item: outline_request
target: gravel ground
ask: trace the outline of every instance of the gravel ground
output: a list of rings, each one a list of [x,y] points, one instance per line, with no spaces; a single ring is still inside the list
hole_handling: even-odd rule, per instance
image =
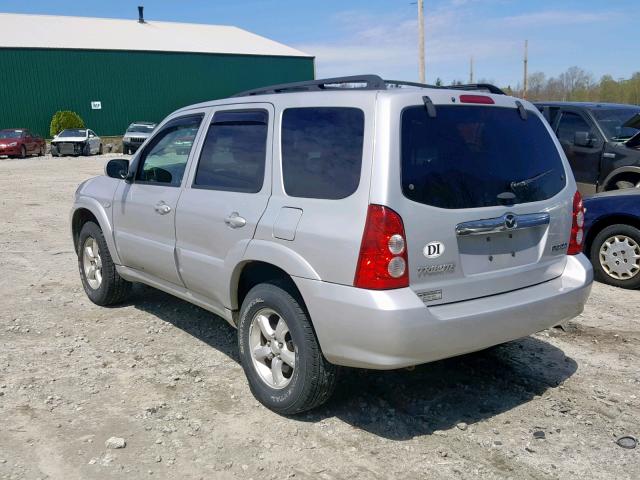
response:
[[[333,400],[319,410],[294,418],[283,418],[263,408],[252,397],[238,361],[234,330],[222,320],[194,306],[147,287],[137,286],[129,303],[116,308],[100,308],[89,302],[82,289],[70,238],[68,216],[74,190],[82,179],[101,173],[106,156],[89,158],[40,158],[0,161],[0,433],[0,478],[100,479],[104,478],[339,479],[405,479],[484,478],[543,479],[640,479],[640,447],[625,450],[615,443],[622,435],[640,436],[640,294],[596,284],[584,314],[567,325],[479,353],[395,372],[345,370]]]

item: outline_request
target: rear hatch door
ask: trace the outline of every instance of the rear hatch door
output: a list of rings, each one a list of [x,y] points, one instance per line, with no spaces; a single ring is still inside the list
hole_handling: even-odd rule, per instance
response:
[[[410,284],[427,305],[455,302],[511,291],[550,280],[562,274],[565,265],[571,218],[573,191],[569,191],[574,182],[567,179],[567,168],[557,141],[540,115],[532,110],[522,115],[511,97],[488,96],[495,104],[466,104],[460,102],[460,91],[447,96],[431,99],[435,107],[435,115],[421,104],[408,105],[401,109],[398,143],[401,183],[396,208],[402,216],[407,236]]]

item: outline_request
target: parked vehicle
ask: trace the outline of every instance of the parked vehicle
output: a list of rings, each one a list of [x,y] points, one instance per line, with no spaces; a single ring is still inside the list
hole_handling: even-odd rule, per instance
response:
[[[536,104],[554,129],[570,163],[578,186],[583,195],[589,195],[598,192],[629,188],[640,188],[640,106],[602,103],[556,102],[541,102]]]
[[[53,156],[72,155],[80,155],[89,156],[95,154],[102,154],[103,150],[103,146],[100,137],[95,134],[91,129],[65,129],[52,139],[51,144],[51,152]]]
[[[238,328],[239,356],[253,393],[260,402],[277,412],[291,414],[315,407],[329,398],[336,381],[337,365],[385,370],[410,366],[479,350],[542,330],[580,313],[591,289],[593,270],[582,250],[583,207],[572,174],[545,120],[532,104],[505,95],[486,93],[476,86],[441,88],[359,76],[274,86],[180,109],[165,118],[133,161],[114,159],[106,165],[106,174],[80,184],[71,214],[72,233],[84,290],[94,303],[107,306],[124,300],[132,282],[143,282],[216,313]]]
[[[5,129],[0,131],[0,156],[17,157],[24,158],[28,155],[36,155],[41,156],[46,153],[46,143],[44,139],[27,129]]]
[[[640,189],[625,189],[596,195],[585,200],[585,252],[589,257],[593,265],[596,279],[604,283],[624,288],[633,289],[640,288]]]
[[[133,122],[127,129],[123,137],[123,152],[126,154],[132,154],[143,144],[153,131],[157,123],[149,122],[141,122]]]

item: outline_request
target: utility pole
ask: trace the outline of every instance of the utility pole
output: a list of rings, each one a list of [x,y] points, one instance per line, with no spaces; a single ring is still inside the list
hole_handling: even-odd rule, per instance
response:
[[[420,83],[425,83],[425,50],[424,46],[425,42],[424,25],[424,5],[423,7],[424,0],[417,0],[418,10],[418,22],[419,36],[418,40],[419,62],[419,79]]]
[[[524,68],[523,91],[523,98],[525,98],[526,100],[528,88],[528,40],[525,40],[524,53]]]
[[[474,59],[472,55],[470,58],[470,66],[469,79],[469,83],[472,84],[474,83]]]

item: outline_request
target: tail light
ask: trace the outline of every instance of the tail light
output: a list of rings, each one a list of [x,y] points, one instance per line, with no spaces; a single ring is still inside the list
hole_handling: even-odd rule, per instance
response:
[[[354,282],[355,287],[367,289],[380,290],[401,288],[409,286],[408,264],[406,238],[402,219],[396,212],[387,207],[378,205],[370,205],[367,214],[367,218],[362,240]]]
[[[567,254],[570,255],[575,255],[581,253],[583,248],[584,232],[584,210],[582,198],[580,193],[576,191],[573,201],[573,206],[572,223],[570,239]]]

